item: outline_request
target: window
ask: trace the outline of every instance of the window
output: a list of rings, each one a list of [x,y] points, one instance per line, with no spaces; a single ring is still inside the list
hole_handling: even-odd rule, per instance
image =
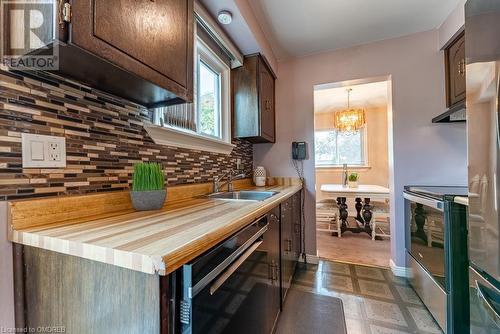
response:
[[[197,65],[198,69],[197,82],[198,82],[196,95],[197,107],[197,123],[199,133],[210,136],[220,138],[221,133],[220,128],[221,113],[220,102],[220,84],[221,74],[209,67],[200,57]]]
[[[204,138],[213,141],[220,141],[226,144],[231,144],[230,131],[230,86],[229,82],[230,70],[229,66],[199,38],[197,38],[196,47],[194,73],[194,102],[154,109],[154,123],[174,132],[178,135],[184,133],[189,136],[198,136],[197,143]],[[186,147],[183,143],[176,143],[171,145]]]
[[[315,131],[315,156],[316,166],[329,166],[336,167],[346,164],[353,166],[366,166],[365,139],[365,129],[362,129],[353,133],[348,133],[338,132],[335,130],[325,130]]]

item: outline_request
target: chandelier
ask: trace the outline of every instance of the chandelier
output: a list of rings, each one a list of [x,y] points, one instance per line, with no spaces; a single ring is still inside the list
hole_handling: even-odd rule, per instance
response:
[[[354,108],[350,108],[350,94],[352,90],[350,87],[347,91],[348,96],[347,101],[347,108],[342,110],[336,111],[334,115],[334,126],[337,131],[342,132],[353,133],[357,131],[364,126],[366,122],[364,109]]]

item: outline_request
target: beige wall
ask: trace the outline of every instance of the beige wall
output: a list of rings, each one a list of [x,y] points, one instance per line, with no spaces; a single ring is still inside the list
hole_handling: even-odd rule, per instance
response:
[[[367,146],[368,168],[351,168],[348,170],[357,172],[359,175],[359,184],[373,184],[388,187],[389,183],[388,158],[388,132],[387,107],[374,108],[366,109],[367,130]],[[340,183],[342,172],[341,168],[316,168],[316,190],[319,190],[322,184],[329,183]],[[333,127],[333,111],[331,112],[315,113],[315,130],[330,129]],[[317,191],[316,196],[317,201],[323,199],[321,192]]]

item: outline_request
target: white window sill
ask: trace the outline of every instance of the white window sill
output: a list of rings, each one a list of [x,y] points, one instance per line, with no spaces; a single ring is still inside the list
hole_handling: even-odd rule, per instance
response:
[[[235,145],[213,138],[206,137],[196,134],[180,130],[153,125],[145,125],[146,131],[156,144],[176,147],[202,151],[212,152],[224,154],[230,154]]]
[[[326,172],[330,170],[342,170],[343,168],[343,166],[331,165],[332,166],[324,165],[319,165],[314,168],[319,171],[324,171]],[[348,165],[347,168],[349,171],[356,170],[367,170],[371,169],[371,166],[367,165],[361,165],[363,166],[357,165]]]

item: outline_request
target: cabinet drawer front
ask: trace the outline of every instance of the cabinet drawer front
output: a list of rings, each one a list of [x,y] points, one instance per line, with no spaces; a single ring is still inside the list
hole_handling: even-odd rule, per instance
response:
[[[73,2],[73,15],[71,29],[71,42],[127,70],[153,82],[171,91],[181,97],[186,97],[192,82],[193,51],[193,8],[192,0],[83,0]]]

